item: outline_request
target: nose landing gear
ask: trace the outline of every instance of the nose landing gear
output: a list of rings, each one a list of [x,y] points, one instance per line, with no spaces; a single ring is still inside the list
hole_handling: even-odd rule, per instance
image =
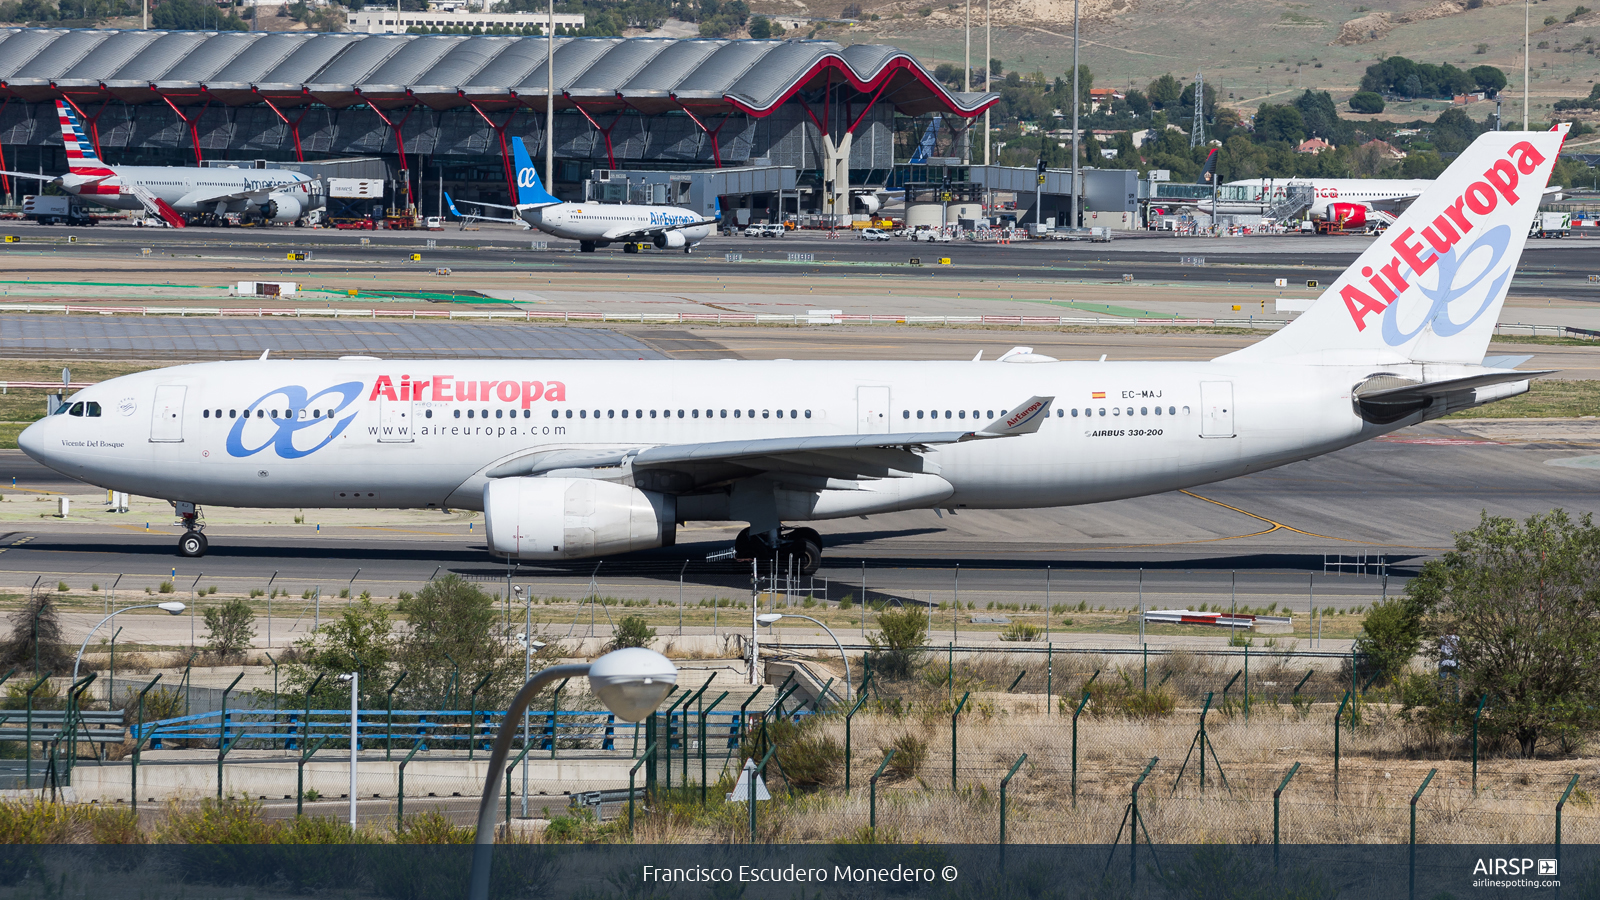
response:
[[[208,542],[203,533],[204,524],[201,520],[199,508],[195,504],[186,502],[175,502],[174,507],[186,531],[178,541],[178,554],[186,558],[196,558],[204,556],[208,548]]]

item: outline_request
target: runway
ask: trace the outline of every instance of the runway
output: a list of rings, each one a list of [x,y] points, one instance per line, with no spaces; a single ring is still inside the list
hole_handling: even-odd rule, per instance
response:
[[[156,259],[200,258],[242,272],[327,273],[380,265],[397,266],[419,252],[425,267],[445,266],[464,276],[533,269],[655,276],[670,272],[707,276],[765,276],[816,273],[831,275],[893,274],[937,283],[973,279],[1049,278],[1070,281],[1119,281],[1128,274],[1136,281],[1269,285],[1280,276],[1303,291],[1307,280],[1327,285],[1372,241],[1371,237],[1298,235],[1201,238],[1142,232],[1120,233],[1109,243],[1032,241],[1010,244],[959,242],[932,244],[899,240],[868,242],[849,234],[830,239],[822,232],[793,232],[779,239],[711,236],[691,254],[651,250],[631,255],[617,245],[589,254],[578,253],[576,243],[508,226],[483,225],[477,230],[359,232],[303,228],[161,229],[106,225],[75,229],[24,223],[4,230],[22,240],[0,246],[10,279],[46,278],[60,272],[54,255],[119,265],[147,247]],[[1600,284],[1589,284],[1597,241],[1587,236],[1528,243],[1511,288],[1512,296],[1546,296],[1552,292],[1600,303]],[[287,261],[289,251],[314,251],[310,262]],[[953,265],[936,265],[947,256]]]
[[[832,596],[858,589],[864,572],[870,592],[942,602],[959,590],[963,602],[1042,602],[1048,586],[1053,603],[1132,606],[1141,587],[1150,606],[1252,598],[1262,603],[1306,597],[1309,575],[1317,575],[1316,595],[1337,606],[1371,602],[1383,589],[1374,575],[1379,556],[1389,564],[1394,589],[1423,562],[1451,547],[1453,532],[1475,526],[1481,513],[1521,518],[1560,506],[1574,515],[1600,510],[1600,487],[1592,468],[1550,465],[1555,460],[1600,456],[1600,424],[1589,420],[1545,435],[1491,423],[1428,424],[1310,461],[1187,491],[1086,506],[1030,511],[964,511],[955,516],[919,511],[815,523],[825,540],[825,562],[817,581],[830,583]],[[391,597],[444,571],[503,585],[506,565],[484,552],[479,525],[460,520],[422,527],[351,523],[314,529],[315,515],[303,525],[211,525],[211,552],[202,560],[181,560],[173,553],[177,529],[157,520],[148,534],[136,523],[99,516],[77,525],[42,517],[0,524],[0,585],[66,582],[77,590],[121,576],[134,591],[174,577],[183,586],[198,576],[231,590],[263,585],[272,575],[295,596],[315,587],[330,595],[361,571],[354,587]],[[681,573],[691,603],[702,597],[748,595],[749,570],[734,563],[707,563],[706,556],[729,547],[736,528],[691,522],[680,530],[678,546],[621,557],[556,565],[520,564],[512,576],[541,596],[582,597],[589,593],[669,599],[677,596]],[[10,450],[0,452],[0,488],[9,503],[28,500],[25,492],[86,492]],[[1358,556],[1367,558],[1369,577],[1339,576]]]

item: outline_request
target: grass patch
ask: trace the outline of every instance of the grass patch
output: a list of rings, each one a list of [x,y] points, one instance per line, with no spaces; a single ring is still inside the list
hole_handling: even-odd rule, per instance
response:
[[[17,438],[21,431],[32,423],[26,422],[0,422],[0,449],[18,449]]]
[[[1568,417],[1600,415],[1600,380],[1534,380],[1528,393],[1450,415],[1443,419],[1520,418]]]

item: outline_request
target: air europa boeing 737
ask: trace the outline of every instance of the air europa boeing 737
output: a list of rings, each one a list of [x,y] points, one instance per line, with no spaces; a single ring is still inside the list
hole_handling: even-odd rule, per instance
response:
[[[562,561],[672,545],[678,523],[710,520],[748,523],[735,544],[740,556],[786,556],[808,571],[820,561],[821,539],[805,522],[902,510],[1065,506],[1139,496],[1221,480],[1325,454],[1406,426],[1525,392],[1535,372],[1516,370],[1516,358],[1483,358],[1564,132],[1484,133],[1298,320],[1250,347],[1204,362],[1066,362],[1018,349],[993,362],[432,360],[234,361],[181,366],[120,377],[80,390],[54,415],[21,432],[21,449],[55,470],[104,488],[172,500],[186,526],[178,551],[189,557],[206,552],[201,506],[455,508],[484,510],[489,552],[508,558]]]

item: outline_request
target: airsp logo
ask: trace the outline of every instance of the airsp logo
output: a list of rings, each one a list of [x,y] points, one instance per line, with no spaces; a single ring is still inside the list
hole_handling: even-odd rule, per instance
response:
[[[1557,859],[1540,859],[1536,861],[1528,858],[1480,858],[1476,862],[1473,872],[1474,875],[1502,875],[1519,876],[1524,875],[1534,868],[1537,861],[1537,875],[1547,877],[1557,876]]]

